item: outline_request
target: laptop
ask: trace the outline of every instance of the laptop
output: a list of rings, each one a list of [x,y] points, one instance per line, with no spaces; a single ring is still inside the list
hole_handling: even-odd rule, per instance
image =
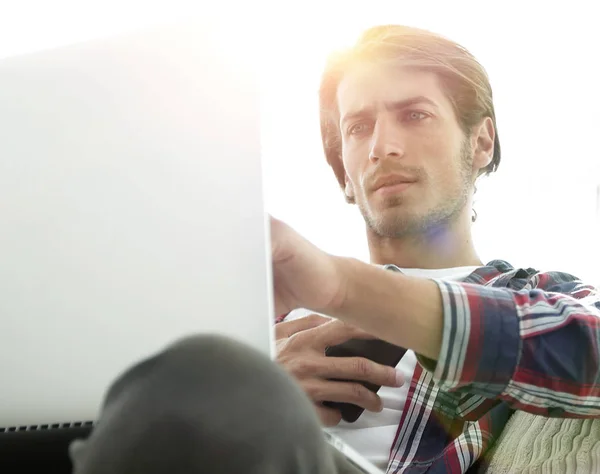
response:
[[[264,210],[260,142],[260,116],[257,71],[251,67],[259,61],[243,55],[228,54],[226,19],[207,18],[201,23],[179,24],[2,60],[0,66],[0,274],[2,329],[0,333],[0,432],[9,433],[91,426],[97,418],[106,389],[121,371],[189,333],[208,332],[231,336],[267,354],[273,354],[271,277],[268,223]]]

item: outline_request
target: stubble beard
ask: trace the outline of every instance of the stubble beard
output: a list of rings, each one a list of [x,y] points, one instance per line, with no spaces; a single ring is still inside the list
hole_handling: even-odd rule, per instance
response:
[[[403,239],[401,238],[424,236],[443,228],[447,227],[459,217],[468,202],[470,189],[472,185],[472,155],[469,143],[466,139],[461,148],[459,155],[461,165],[460,170],[460,185],[454,192],[435,207],[429,209],[424,213],[412,212],[402,209],[405,199],[402,194],[389,197],[385,203],[385,209],[379,212],[375,212],[366,205],[365,200],[358,200],[357,204],[368,228],[375,234],[383,238]]]

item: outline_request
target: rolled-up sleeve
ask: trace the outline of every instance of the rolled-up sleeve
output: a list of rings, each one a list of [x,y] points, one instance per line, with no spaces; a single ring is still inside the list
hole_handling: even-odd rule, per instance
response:
[[[442,344],[437,363],[419,356],[419,362],[430,372],[441,391],[446,392],[439,400],[446,405],[443,410],[468,419],[476,418],[500,401],[508,402],[512,408],[546,416],[575,417],[600,417],[600,300],[597,290],[571,278],[562,278],[552,275],[537,274],[527,289],[517,290],[450,281],[435,280],[442,295],[444,322]]]

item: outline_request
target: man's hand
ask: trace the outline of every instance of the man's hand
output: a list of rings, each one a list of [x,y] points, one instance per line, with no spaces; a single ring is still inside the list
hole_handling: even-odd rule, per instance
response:
[[[319,249],[283,222],[271,218],[271,232],[274,294],[276,315],[284,315],[297,308],[303,308],[332,316],[366,331],[374,337],[414,351],[435,361],[439,356],[442,340],[444,313],[441,294],[437,283],[429,279],[408,276],[397,272],[387,271],[374,265],[370,265],[355,259],[333,256]]]
[[[271,217],[270,221],[271,233],[275,310],[277,315],[286,314],[297,308],[305,308],[319,312],[339,305],[345,296],[344,275],[338,268],[335,257],[324,252],[305,239],[293,229],[283,222]]]
[[[337,379],[364,381],[383,386],[398,387],[403,384],[403,379],[399,380],[395,368],[381,365],[365,358],[357,357],[326,357],[325,353],[326,347],[340,344],[350,339],[362,338],[369,339],[373,337],[363,331],[337,320],[315,315],[296,320],[277,324],[276,331],[277,361],[290,373],[295,377],[315,405],[322,422],[326,426],[335,426],[341,421],[340,411],[322,406],[323,401],[345,402],[355,404],[375,413],[382,410],[382,402],[378,395],[372,392],[359,383],[330,380]]]

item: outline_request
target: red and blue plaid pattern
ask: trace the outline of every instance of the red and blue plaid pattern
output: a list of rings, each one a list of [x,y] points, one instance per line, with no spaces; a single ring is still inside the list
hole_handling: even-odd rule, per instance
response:
[[[443,345],[437,362],[420,357],[411,384],[408,397],[390,454],[387,473],[463,473],[485,465],[487,451],[498,437],[512,414],[517,409],[549,417],[600,417],[600,292],[571,275],[557,272],[540,273],[530,269],[514,269],[505,261],[496,260],[478,269],[461,282],[437,281],[442,295],[444,315]]]
[[[569,274],[558,272],[541,273],[531,269],[516,269],[503,260],[495,260],[476,270],[461,282],[436,280],[442,295],[444,318],[442,346],[437,362],[419,356],[397,432],[391,448],[387,473],[463,473],[485,467],[487,453],[516,409],[549,417],[600,417],[600,292]],[[386,270],[401,271],[396,267],[388,264]],[[284,314],[276,322],[284,320]]]

